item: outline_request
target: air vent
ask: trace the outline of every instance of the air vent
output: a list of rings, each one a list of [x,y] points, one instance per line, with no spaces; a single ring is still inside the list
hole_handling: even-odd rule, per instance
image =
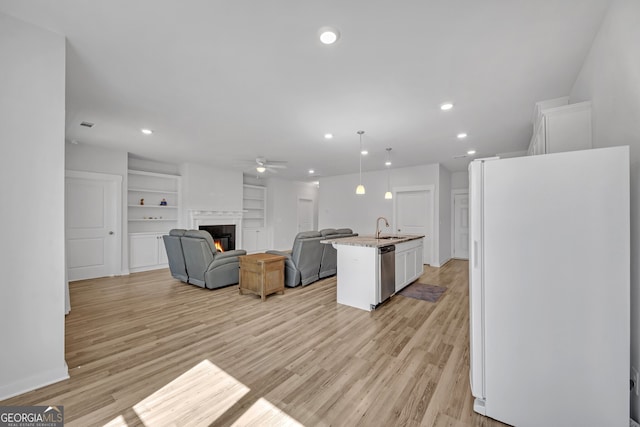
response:
[[[458,156],[454,156],[453,159],[458,159],[467,157],[467,155],[456,155]]]
[[[94,123],[83,121],[80,125],[85,127],[90,128],[94,127],[95,125]]]

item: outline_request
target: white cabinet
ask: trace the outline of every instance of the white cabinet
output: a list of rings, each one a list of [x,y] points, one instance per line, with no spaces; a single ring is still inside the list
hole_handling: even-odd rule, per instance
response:
[[[411,241],[400,243],[396,245],[395,266],[395,291],[397,292],[420,277],[423,272],[423,239],[417,239]]]
[[[244,184],[243,187],[243,225],[242,248],[249,253],[258,252],[262,252],[268,249],[268,243],[266,227],[266,187]]]
[[[527,155],[535,155],[588,149],[592,149],[591,114],[591,102],[584,102],[566,105],[568,98],[560,98],[556,100],[544,101],[536,104],[534,116],[534,129]]]
[[[131,272],[138,272],[161,268],[165,268],[169,265],[163,239],[163,233],[131,233],[129,236],[129,268]]]
[[[248,252],[248,253],[259,252],[267,250],[267,234],[265,228],[245,228],[243,231],[242,244],[242,248]]]

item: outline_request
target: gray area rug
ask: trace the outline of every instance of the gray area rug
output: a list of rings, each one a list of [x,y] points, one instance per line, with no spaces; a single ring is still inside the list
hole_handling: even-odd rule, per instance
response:
[[[447,288],[435,285],[425,284],[416,282],[412,284],[401,290],[398,294],[403,296],[422,300],[435,303],[442,295],[447,289]]]

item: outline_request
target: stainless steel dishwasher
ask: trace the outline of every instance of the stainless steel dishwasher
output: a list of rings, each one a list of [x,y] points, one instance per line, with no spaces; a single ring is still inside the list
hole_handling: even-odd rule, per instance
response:
[[[389,245],[378,248],[380,267],[380,299],[379,303],[383,302],[391,296],[395,291],[395,245]]]

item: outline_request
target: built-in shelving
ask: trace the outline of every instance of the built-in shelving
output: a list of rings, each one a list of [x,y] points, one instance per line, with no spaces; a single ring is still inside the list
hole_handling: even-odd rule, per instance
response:
[[[180,176],[142,171],[128,170],[128,187],[127,196],[129,243],[129,271],[135,272],[167,267],[167,259],[162,236],[166,234],[173,228],[178,228],[181,208],[180,189]]]
[[[180,176],[133,170],[128,171],[128,211],[129,233],[167,233],[172,228],[177,228],[179,219],[180,203]]]
[[[242,248],[246,250],[250,253],[255,252],[263,251],[267,249],[266,216],[266,187],[244,184],[243,187],[243,229]]]

